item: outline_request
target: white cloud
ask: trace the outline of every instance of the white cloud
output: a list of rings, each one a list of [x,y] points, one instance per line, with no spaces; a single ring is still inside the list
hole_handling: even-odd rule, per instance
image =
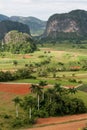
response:
[[[27,4],[32,3],[32,0],[14,0],[11,2],[18,4]]]
[[[87,10],[87,0],[0,0],[0,13],[10,16],[12,15],[27,16],[33,16],[43,19],[48,19],[50,15],[54,14],[55,13],[59,13],[68,12],[75,9],[82,9]]]
[[[0,0],[0,9],[4,9],[2,8],[4,7],[2,2]]]

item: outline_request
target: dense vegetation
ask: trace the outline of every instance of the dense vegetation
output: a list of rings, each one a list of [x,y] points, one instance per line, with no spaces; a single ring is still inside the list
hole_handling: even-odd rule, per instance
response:
[[[18,53],[16,54],[23,53],[31,53],[35,51],[36,49],[36,45],[32,39],[31,36],[25,33],[23,33],[16,31],[11,31],[5,35],[4,39],[4,43],[1,43],[1,49],[0,47],[1,51],[7,51],[15,54]]]
[[[14,80],[21,79],[32,78],[36,78],[31,75],[31,70],[27,68],[23,68],[25,69],[20,69],[12,73],[13,72],[7,71],[6,72],[0,71],[0,82],[13,81]]]
[[[30,95],[24,96],[26,97],[20,98],[19,96],[15,97],[12,101],[14,102],[15,108],[15,113],[16,113],[15,117],[13,117],[10,115],[4,115],[4,118],[10,122],[10,128],[14,128],[14,129],[26,126],[30,126],[35,123],[36,123],[36,120],[41,117],[42,118],[56,116],[60,116],[76,114],[83,113],[87,112],[87,109],[85,105],[81,99],[75,98],[72,96],[78,91],[74,88],[66,89],[62,87],[61,86],[61,85],[57,83],[54,85],[47,88],[43,88],[47,85],[47,82],[45,81],[41,81],[36,85],[37,84],[32,84],[31,86],[31,90],[32,94]]]
[[[0,24],[0,40],[2,40],[4,38],[5,34],[9,32],[9,31],[16,30],[20,32],[26,33],[30,34],[30,31],[28,26],[24,24],[18,22],[8,21],[10,20],[6,21],[1,21]]]
[[[17,16],[14,16],[10,17],[10,20],[15,21],[28,25],[30,29],[30,31],[32,35],[37,35],[35,36],[43,34],[44,31],[46,26],[46,21],[43,21],[37,18],[33,17],[21,17]]]
[[[67,90],[63,88],[58,84],[55,84],[54,87],[46,89],[46,90],[43,89],[46,84],[46,82],[44,81],[40,81],[38,85],[32,84],[31,87],[31,91],[35,94],[31,96],[27,96],[22,99],[21,99],[17,97],[14,100],[14,101],[16,104],[17,105],[19,103],[21,107],[22,107],[25,112],[26,115],[24,119],[22,116],[22,121],[18,114],[17,108],[16,111],[16,117],[18,118],[22,125],[25,124],[32,124],[36,122],[34,120],[39,117],[45,118],[43,117],[58,116],[63,116],[69,114],[74,114],[83,113],[87,111],[87,109],[84,104],[82,100],[75,98],[71,98],[69,93],[74,94],[76,93],[76,89],[74,88]],[[15,124],[15,127],[20,124],[17,122],[12,123]]]

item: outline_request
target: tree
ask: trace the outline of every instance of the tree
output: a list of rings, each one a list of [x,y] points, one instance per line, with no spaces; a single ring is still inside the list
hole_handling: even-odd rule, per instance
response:
[[[18,106],[20,103],[21,99],[19,97],[15,97],[13,100],[14,104],[15,102],[16,110],[16,116],[18,119],[19,115]]]
[[[38,101],[38,111],[40,107],[40,96],[42,93],[42,89],[44,89],[39,86],[37,86],[36,90]]]
[[[63,91],[63,89],[60,84],[56,83],[54,86],[55,92],[60,94],[60,96]]]
[[[14,67],[15,66],[19,65],[18,64],[18,63],[15,59],[13,62]]]
[[[23,105],[24,109],[27,109],[29,114],[29,119],[31,119],[32,115],[32,109],[35,103],[35,99],[31,96],[26,96],[24,99]]]
[[[57,70],[55,67],[52,67],[51,69],[53,76],[53,78],[56,78],[56,74]]]
[[[20,78],[23,79],[32,77],[31,72],[32,71],[28,68],[22,68],[18,69],[15,73],[15,76],[20,79]]]
[[[54,97],[55,93],[53,88],[48,88],[46,92],[46,94],[48,98],[50,103],[52,102],[52,98]]]
[[[39,86],[43,88],[44,88],[44,85],[45,87],[47,85],[47,81],[41,81],[43,80],[39,81]],[[44,101],[44,89],[43,90],[43,96],[42,94],[43,97],[42,97]]]
[[[73,88],[69,88],[69,93],[74,94],[78,91],[77,90],[74,86]]]
[[[38,105],[38,109],[39,111],[40,103],[40,95],[42,94],[42,90],[43,88],[38,85],[32,84],[30,88],[31,88],[31,92],[38,94],[37,95],[38,103],[37,107]]]
[[[32,93],[36,93],[37,85],[35,84],[31,84],[30,88]]]

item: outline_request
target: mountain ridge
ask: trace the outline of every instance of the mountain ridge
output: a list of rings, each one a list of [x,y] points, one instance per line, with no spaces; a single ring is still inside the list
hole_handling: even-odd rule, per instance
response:
[[[28,26],[30,29],[32,35],[40,35],[44,32],[46,25],[46,21],[42,20],[41,20],[38,18],[31,16],[27,17],[19,16],[13,16],[9,17],[5,15],[1,14],[0,15],[0,21],[7,20],[15,21],[18,22],[28,25]]]
[[[69,39],[69,38],[73,39],[77,37],[86,37],[87,35],[87,11],[83,10],[74,10],[72,11],[68,12],[70,13],[55,14],[51,16],[50,17],[47,22],[47,24],[43,37],[53,39],[60,39],[58,38],[65,39]]]

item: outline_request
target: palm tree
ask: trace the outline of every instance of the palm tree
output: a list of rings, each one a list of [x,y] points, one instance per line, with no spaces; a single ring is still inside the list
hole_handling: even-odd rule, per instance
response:
[[[18,119],[19,115],[18,106],[20,103],[21,99],[19,97],[15,97],[13,100],[14,104],[15,102],[16,110],[16,116]]]
[[[56,83],[54,86],[55,92],[59,93],[61,96],[61,94],[63,91],[63,89],[60,84]]]
[[[44,88],[44,86],[48,85],[47,84],[47,81],[41,81],[43,80],[39,81],[39,86],[43,88]],[[44,89],[43,90],[43,94],[42,97],[44,101]]]
[[[31,84],[31,87],[30,88],[32,93],[36,93],[36,91],[37,85],[35,84]]]
[[[29,119],[31,119],[32,115],[32,107],[33,107],[35,103],[35,99],[31,96],[26,96],[24,99],[23,105],[25,109],[28,109],[29,113],[28,111],[29,115]]]
[[[44,88],[42,88],[38,85],[36,89],[37,96],[38,100],[38,111],[40,107],[40,96],[42,93],[42,89]]]
[[[74,86],[73,88],[69,88],[69,93],[74,94],[78,91],[77,90]]]
[[[54,98],[55,93],[53,88],[48,88],[46,92],[48,98],[51,104],[52,101],[53,96]]]
[[[37,94],[38,104],[38,109],[39,111],[39,107],[40,105],[39,106],[40,102],[40,95],[42,94],[42,90],[43,88],[38,85],[32,84],[30,88],[31,88],[31,92],[36,93]]]

